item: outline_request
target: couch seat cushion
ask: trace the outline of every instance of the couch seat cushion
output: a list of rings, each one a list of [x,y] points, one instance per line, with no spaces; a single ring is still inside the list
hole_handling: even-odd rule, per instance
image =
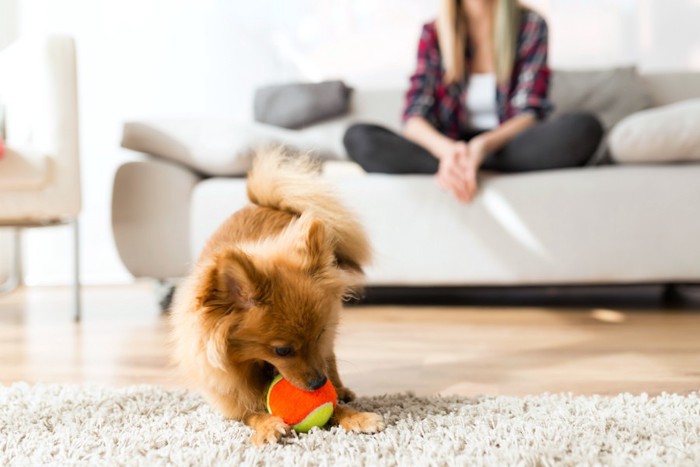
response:
[[[403,285],[426,286],[478,285],[632,284],[658,282],[698,282],[700,278],[700,250],[697,245],[700,234],[700,207],[687,200],[700,199],[700,163],[687,166],[613,166],[597,168],[556,170],[518,174],[482,175],[479,193],[473,203],[466,205],[455,200],[438,186],[433,176],[415,175],[355,174],[331,178],[342,201],[357,213],[369,233],[375,254],[373,262],[366,272],[369,285]],[[199,182],[193,191],[191,204],[192,258],[197,257],[208,237],[229,215],[247,204],[245,180],[241,178],[213,178]]]

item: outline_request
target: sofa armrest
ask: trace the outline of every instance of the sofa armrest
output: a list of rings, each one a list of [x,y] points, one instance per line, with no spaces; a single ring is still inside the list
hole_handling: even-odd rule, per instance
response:
[[[129,121],[124,124],[121,147],[148,154],[164,161],[175,162],[189,168],[198,173],[210,176],[242,176],[249,170],[253,151],[260,146],[280,144],[288,145],[300,150],[311,152],[324,159],[337,159],[345,157],[342,141],[342,135],[348,123],[342,119],[335,119],[300,130],[291,130],[258,123],[244,123],[231,120],[213,119],[172,119]]]
[[[112,201],[112,229],[118,252],[125,267],[136,277],[147,277],[159,279],[177,278],[186,275],[191,261],[189,245],[190,241],[190,196],[193,188],[201,179],[192,172],[180,166],[162,161],[148,160],[124,163],[117,171],[114,182]]]

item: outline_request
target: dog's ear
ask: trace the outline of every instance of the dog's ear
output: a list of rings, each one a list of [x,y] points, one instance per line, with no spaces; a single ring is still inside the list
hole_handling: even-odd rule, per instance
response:
[[[304,249],[308,258],[309,268],[312,272],[322,267],[328,256],[327,237],[323,224],[317,220],[313,220],[310,224],[304,239]]]
[[[308,265],[309,274],[318,274],[326,280],[329,288],[338,290],[341,295],[346,298],[355,297],[360,293],[364,282],[364,274],[361,266],[351,260],[341,257],[334,251],[336,246],[323,223],[317,220],[313,220],[308,228],[304,243]]]
[[[362,267],[351,258],[345,257],[338,250],[336,242],[333,241],[333,237],[321,221],[317,220],[311,220],[306,229],[301,249],[307,262],[307,268],[310,274],[322,273],[331,269],[335,271],[332,276],[340,279],[343,284],[352,289],[359,288],[364,281],[364,273]]]
[[[322,272],[335,265],[336,261],[334,254],[334,246],[332,236],[328,233],[326,228],[320,220],[312,220],[304,237],[303,247],[307,264],[307,268],[310,274],[314,274]]]
[[[250,308],[264,299],[269,288],[269,283],[266,277],[259,272],[248,255],[237,249],[231,249],[218,254],[206,272],[206,278],[203,282],[203,288],[200,292],[199,296],[202,306],[212,308],[224,308],[230,311],[245,310]]]

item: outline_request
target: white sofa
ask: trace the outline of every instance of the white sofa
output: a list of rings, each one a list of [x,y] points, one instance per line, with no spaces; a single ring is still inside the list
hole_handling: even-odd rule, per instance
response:
[[[432,177],[365,174],[356,166],[341,160],[346,157],[341,143],[343,131],[352,121],[377,122],[398,130],[402,93],[395,91],[355,91],[350,116],[296,132],[250,124],[242,126],[232,122],[134,121],[125,126],[125,145],[159,155],[158,145],[170,145],[171,157],[150,157],[123,165],[116,174],[113,197],[113,227],[115,240],[123,262],[134,276],[162,279],[182,277],[208,237],[222,220],[247,203],[244,177],[233,175],[248,163],[244,157],[225,164],[224,147],[245,147],[271,139],[317,150],[338,160],[327,163],[326,176],[331,177],[346,203],[357,211],[368,229],[375,252],[375,261],[366,273],[369,286],[494,286],[676,283],[700,283],[700,164],[609,165],[523,174],[484,174],[476,200],[468,205],[460,204],[439,188]],[[700,74],[662,74],[642,76],[641,80],[656,106],[700,95]],[[200,138],[208,142],[196,150],[194,141]]]

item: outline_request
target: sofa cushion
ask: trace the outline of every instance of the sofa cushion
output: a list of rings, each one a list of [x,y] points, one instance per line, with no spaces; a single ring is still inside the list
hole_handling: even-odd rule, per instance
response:
[[[12,148],[6,148],[4,157],[0,162],[0,192],[7,191],[39,190],[47,184],[50,178],[50,162],[49,158],[37,152],[23,151],[17,151]]]
[[[614,160],[620,163],[633,163],[666,162],[700,160],[700,98],[638,112],[624,119],[613,128],[609,138],[611,154]]]
[[[268,124],[290,129],[298,129],[330,118],[339,116],[348,112],[349,100],[352,90],[341,81],[336,80],[317,83],[293,83],[263,87],[256,90],[254,98],[254,117],[257,122]]]
[[[176,162],[205,175],[214,176],[236,176],[245,174],[249,168],[252,152],[256,147],[274,144],[286,144],[302,151],[308,151],[323,159],[332,159],[343,158],[342,147],[342,133],[347,125],[345,121],[329,121],[302,131],[296,131],[255,123],[242,123],[226,120],[169,119],[165,120],[133,121],[124,123],[122,146],[128,149],[146,153],[156,157]]]
[[[341,200],[357,214],[370,235],[375,253],[372,265],[366,269],[368,284],[374,286],[464,286],[586,284],[625,284],[663,282],[698,282],[700,278],[700,250],[697,246],[700,230],[699,206],[689,200],[700,199],[700,163],[687,166],[613,166],[598,168],[553,170],[520,174],[484,174],[476,199],[469,206],[460,203],[439,187],[432,176],[372,174],[331,179]],[[191,194],[192,257],[196,258],[211,233],[233,212],[249,204],[243,178],[212,178],[198,183]],[[648,196],[650,186],[654,187],[653,196]]]
[[[625,117],[635,112],[648,108],[652,105],[652,98],[644,83],[634,67],[619,68],[591,71],[554,70],[550,91],[550,97],[555,107],[553,116],[572,111],[590,111],[598,116],[606,130],[610,130],[614,125]]]

